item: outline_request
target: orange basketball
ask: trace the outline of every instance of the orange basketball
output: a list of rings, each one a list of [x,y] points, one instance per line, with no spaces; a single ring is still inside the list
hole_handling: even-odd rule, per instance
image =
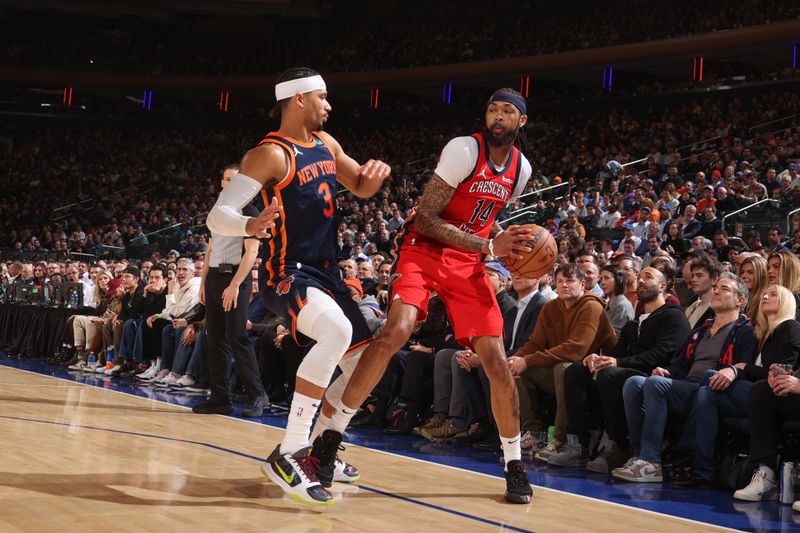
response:
[[[552,270],[556,262],[558,249],[555,239],[547,229],[535,224],[522,225],[533,232],[533,236],[527,245],[533,250],[529,252],[521,252],[522,258],[516,259],[505,257],[504,262],[511,273],[529,279],[537,279]]]

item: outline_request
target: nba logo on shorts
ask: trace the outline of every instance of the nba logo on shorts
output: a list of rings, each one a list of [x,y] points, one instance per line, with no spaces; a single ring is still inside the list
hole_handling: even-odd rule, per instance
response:
[[[295,276],[291,275],[286,278],[282,280],[277,284],[276,289],[276,293],[279,295],[285,295],[289,293],[292,284]]]

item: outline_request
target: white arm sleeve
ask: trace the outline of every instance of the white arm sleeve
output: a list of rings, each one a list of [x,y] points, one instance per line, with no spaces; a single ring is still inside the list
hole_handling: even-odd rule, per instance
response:
[[[247,236],[245,229],[249,217],[242,215],[242,208],[250,202],[259,192],[263,188],[260,182],[239,172],[223,190],[214,206],[207,216],[206,224],[213,233],[225,236]]]
[[[436,168],[435,173],[447,183],[454,188],[467,178],[477,163],[479,152],[479,148],[476,139],[468,136],[457,137],[448,142],[442,151],[439,162]]]
[[[524,155],[520,154],[521,164],[520,174],[518,182],[512,194],[512,196],[509,202],[515,202],[520,195],[524,193],[532,173],[532,168],[530,163]]]

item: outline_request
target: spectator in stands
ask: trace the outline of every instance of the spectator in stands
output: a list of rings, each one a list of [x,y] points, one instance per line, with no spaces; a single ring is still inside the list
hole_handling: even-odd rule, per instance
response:
[[[347,258],[339,261],[339,267],[342,274],[342,279],[344,280],[357,277],[357,264],[353,259]]]
[[[721,273],[721,267],[717,261],[706,255],[704,255],[691,262],[691,279],[690,284],[692,292],[696,299],[693,303],[686,308],[685,312],[692,330],[702,325],[707,320],[713,317],[714,312],[711,304],[714,294],[713,287],[716,283]]]
[[[683,236],[681,224],[676,221],[673,221],[667,226],[667,230],[663,235],[662,246],[673,258],[677,258],[689,248],[687,241]]]
[[[161,343],[163,329],[168,326],[172,326],[172,321],[190,315],[193,309],[200,304],[199,299],[200,277],[194,277],[194,265],[192,261],[186,258],[180,258],[178,262],[175,280],[167,283],[166,305],[162,311],[148,316],[146,320],[146,327],[141,328],[144,335],[143,349],[145,358],[152,361],[151,366],[144,372],[138,375],[139,379],[143,381],[164,379],[169,373],[169,369],[161,369]]]
[[[693,239],[700,231],[703,224],[695,218],[696,217],[697,209],[695,205],[690,204],[685,206],[682,217],[681,217],[676,221],[682,226],[682,235],[684,239]]]
[[[710,241],[714,239],[715,233],[721,229],[721,221],[716,216],[716,208],[713,206],[709,206],[702,210],[703,218],[698,236],[701,236]]]
[[[518,377],[517,383],[520,399],[520,410],[523,421],[531,415],[537,404],[535,396],[540,390],[556,394],[556,421],[555,439],[546,447],[537,453],[535,457],[545,461],[563,447],[566,441],[567,424],[566,401],[564,387],[564,373],[569,366],[589,353],[608,352],[615,346],[616,338],[613,327],[605,312],[605,301],[591,293],[585,291],[585,274],[576,264],[559,265],[556,271],[556,283],[558,298],[545,304],[540,313],[531,337],[507,361],[513,375]]]
[[[19,261],[14,261],[9,265],[6,279],[8,285],[12,285],[18,280],[22,280],[21,274],[24,269],[24,264]]]
[[[70,370],[83,370],[87,365],[87,358],[90,352],[95,352],[98,350],[90,350],[91,341],[96,337],[103,322],[102,318],[98,315],[74,315],[71,319],[72,323],[75,352],[74,356],[68,363]],[[101,314],[105,312],[105,303],[108,285],[112,278],[111,272],[107,270],[101,270],[97,275],[97,280],[95,300],[104,304],[96,310]],[[77,267],[75,267],[75,273],[77,273]]]
[[[32,284],[36,286],[44,286],[47,282],[47,264],[41,260],[34,265],[33,274],[33,280]]]
[[[783,243],[784,237],[784,233],[780,227],[773,226],[768,229],[767,235],[768,237],[767,250],[770,254],[785,251],[789,251],[788,247]]]
[[[718,214],[722,217],[739,209],[740,207],[735,199],[729,195],[729,190],[725,187],[719,187],[716,192],[717,200],[715,204]]]
[[[625,297],[626,277],[626,273],[620,269],[615,265],[604,265],[600,271],[600,285],[607,302],[606,311],[613,328],[618,337],[625,324],[634,318],[634,310],[629,300]]]
[[[798,312],[800,312],[800,258],[789,252],[784,251],[770,254],[767,260],[767,275],[769,284],[779,284],[787,288],[794,294],[798,304]],[[800,315],[797,316],[800,320]]]
[[[115,376],[131,377],[136,369],[136,365],[133,360],[133,349],[137,331],[141,323],[144,306],[144,287],[141,281],[141,273],[137,267],[130,265],[125,268],[121,277],[121,284],[124,294],[121,300],[120,310],[113,323],[114,333],[114,345],[116,349],[114,366],[110,375]]]
[[[624,294],[634,308],[637,301],[637,290],[638,276],[640,269],[639,265],[630,254],[622,254],[617,259],[618,268],[624,272],[625,284]]]
[[[745,314],[750,319],[751,325],[757,328],[758,334],[757,319],[764,289],[766,288],[768,282],[767,275],[767,262],[763,257],[753,254],[743,260],[740,265],[738,270],[738,274],[748,289],[750,297],[745,309]]]
[[[564,466],[581,464],[587,458],[588,436],[587,415],[590,411],[602,416],[609,439],[598,457],[585,465],[588,470],[605,473],[624,464],[632,455],[627,444],[627,426],[622,395],[623,385],[630,376],[647,376],[654,368],[668,364],[677,349],[689,334],[689,326],[680,306],[665,301],[667,281],[663,273],[653,268],[644,268],[640,274],[638,286],[639,300],[643,306],[643,313],[635,320],[629,321],[622,330],[617,345],[611,353],[600,355],[593,353],[584,358],[581,365],[573,365],[567,370],[565,378],[567,397],[569,431],[568,442],[562,452],[550,458],[549,463]],[[598,401],[603,413],[597,409]]]
[[[778,455],[777,437],[784,422],[800,420],[800,370],[795,363],[794,374],[778,369],[769,372],[767,379],[756,382],[752,387],[748,395],[748,416],[750,428],[750,462],[757,467],[748,486],[733,493],[735,499],[750,501],[761,501],[779,486],[776,474]],[[793,510],[800,510],[800,504],[797,500],[793,506]]]
[[[20,281],[25,285],[33,285],[34,271],[34,265],[26,261],[23,265],[20,276]],[[77,268],[76,271],[77,274]]]
[[[371,260],[363,260],[358,262],[357,263],[357,274],[355,279],[359,280],[361,284],[364,295],[365,294],[373,297],[377,295],[377,288],[378,282],[375,276],[374,268]]]
[[[754,382],[766,379],[773,364],[784,364],[795,368],[800,354],[800,324],[795,320],[796,304],[794,297],[787,288],[777,285],[770,285],[764,292],[758,321],[764,326],[757,329],[758,347],[752,363],[741,362],[716,370],[708,370],[698,391],[693,413],[695,418],[690,424],[694,430],[692,439],[692,431],[687,431],[685,436],[693,453],[693,470],[691,475],[684,479],[676,481],[675,486],[698,488],[709,488],[715,486],[715,446],[720,418],[728,417],[743,418],[747,417],[747,402],[748,394]]]
[[[692,332],[684,345],[676,354],[668,368],[656,367],[649,377],[633,376],[626,381],[623,390],[625,410],[634,456],[624,465],[612,471],[614,477],[625,481],[640,482],[662,482],[661,455],[664,432],[668,414],[687,417],[697,391],[708,369],[719,369],[742,362],[751,364],[755,358],[757,343],[753,329],[741,311],[748,296],[744,283],[733,274],[726,273],[721,275],[714,286],[711,304],[716,317]]]
[[[705,185],[707,186],[702,187],[702,198],[697,201],[697,210],[702,213],[706,208],[715,206],[717,199],[713,197],[714,193],[714,187],[710,185]]]
[[[393,232],[400,229],[404,221],[400,209],[395,206],[392,210],[392,217],[387,223],[387,228],[389,232]]]
[[[576,264],[583,270],[585,277],[585,285],[586,289],[602,299],[604,296],[604,292],[599,283],[599,271],[598,266],[595,262],[594,256],[590,255],[582,255],[578,259],[584,258],[584,261],[576,261]]]

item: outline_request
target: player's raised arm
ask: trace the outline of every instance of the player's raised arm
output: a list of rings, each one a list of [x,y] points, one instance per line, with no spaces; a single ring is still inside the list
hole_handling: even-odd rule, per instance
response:
[[[440,177],[434,173],[427,184],[414,217],[414,226],[418,232],[443,244],[466,251],[488,254],[498,257],[510,256],[516,258],[520,258],[517,252],[531,250],[524,244],[525,238],[529,235],[530,231],[519,226],[511,226],[505,231],[500,232],[495,238],[488,239],[467,233],[442,219],[440,214],[451,201],[456,190]]]
[[[258,217],[249,217],[242,215],[242,208],[253,200],[263,187],[273,185],[285,177],[288,169],[285,154],[280,147],[272,145],[263,145],[248,151],[242,160],[239,172],[221,193],[216,203],[208,215],[206,223],[212,232],[226,236],[255,236],[261,238],[266,237],[268,229],[274,226],[274,219],[280,215],[280,207],[275,198],[261,213]]]
[[[325,140],[332,149],[337,168],[337,180],[355,195],[361,198],[368,198],[374,196],[381,188],[385,179],[390,176],[391,170],[388,164],[378,160],[370,160],[361,165],[345,153],[337,141],[331,136],[324,132],[319,132],[320,136],[324,136]]]

